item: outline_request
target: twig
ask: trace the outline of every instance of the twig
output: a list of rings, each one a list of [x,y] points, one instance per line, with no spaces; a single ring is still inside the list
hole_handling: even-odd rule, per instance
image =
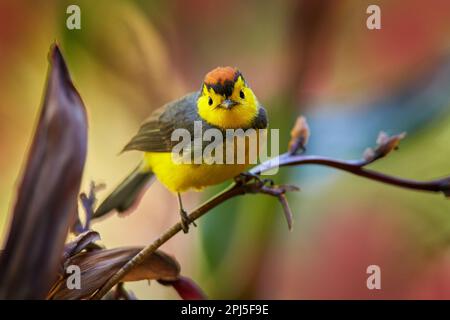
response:
[[[267,161],[255,167],[247,173],[242,175],[243,179],[236,182],[195,209],[188,217],[193,222],[215,207],[227,200],[236,196],[251,193],[260,193],[277,197],[282,205],[290,230],[292,226],[292,214],[285,196],[285,192],[299,190],[294,186],[283,186],[266,185],[267,180],[262,180],[259,175],[277,167],[298,166],[310,164],[321,165],[341,170],[376,181],[409,189],[434,192],[442,192],[445,196],[450,197],[450,177],[429,181],[417,181],[390,176],[364,167],[385,156],[393,150],[397,149],[398,144],[405,134],[390,137],[382,132],[377,140],[378,146],[374,149],[367,149],[362,160],[351,160],[347,161],[318,156],[298,155],[297,151],[304,148],[309,136],[309,130],[304,119],[296,124],[297,129],[291,132],[291,142],[288,152]],[[179,221],[152,243],[141,251],[135,256],[104,284],[91,299],[100,299],[123,278],[123,276],[175,235],[183,229]],[[251,181],[251,177],[256,178]]]
[[[278,197],[280,202],[282,205],[288,225],[288,229],[291,231],[292,231],[293,219],[293,215],[286,197],[285,194],[280,194]]]
[[[450,196],[450,177],[428,181],[419,181],[401,178],[384,174],[364,167],[367,163],[366,160],[355,160],[345,161],[319,156],[295,155],[290,155],[287,153],[280,155],[278,164],[272,160],[264,163],[249,171],[253,174],[260,174],[276,167],[296,166],[312,164],[330,167],[344,171],[376,181],[409,189],[433,192],[441,192],[448,197]]]
[[[99,190],[100,191],[105,188],[105,184],[96,184],[91,180],[89,191],[89,195],[86,195],[86,193],[81,193],[79,197],[85,214],[85,221],[84,226],[78,217],[71,229],[74,234],[78,235],[89,230],[90,230],[90,225],[94,212],[94,207],[97,201],[96,194]]]
[[[254,182],[246,183],[234,183],[224,190],[211,198],[198,207],[189,214],[190,221],[195,221],[212,209],[229,199],[237,196],[252,193],[261,193],[279,197],[286,192],[291,191],[298,190],[298,188],[294,186],[267,186],[261,181],[255,180]],[[159,247],[170,239],[175,235],[182,230],[181,222],[178,222],[166,231],[163,235],[158,238],[151,244],[142,250],[126,264],[100,288],[92,298],[93,299],[100,299],[116,284],[123,278],[123,276],[140,263],[148,256],[155,252]]]

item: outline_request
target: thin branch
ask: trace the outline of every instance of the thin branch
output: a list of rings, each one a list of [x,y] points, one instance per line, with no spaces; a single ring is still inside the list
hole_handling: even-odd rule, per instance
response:
[[[277,167],[296,166],[312,164],[330,167],[344,171],[373,180],[400,187],[410,189],[433,192],[441,192],[448,197],[450,196],[450,177],[443,178],[429,181],[419,181],[401,178],[384,174],[364,167],[367,163],[366,160],[349,160],[351,161],[338,160],[326,157],[318,156],[296,155],[290,155],[286,153],[281,155],[280,155],[278,163],[272,160],[253,168],[250,172],[258,175]]]
[[[188,216],[191,222],[196,220],[220,204],[231,198],[241,195],[252,193],[261,193],[279,197],[285,193],[285,192],[299,190],[294,186],[266,186],[264,182],[256,180],[252,182],[237,182],[232,184],[227,188],[218,194],[206,201],[190,213]],[[100,299],[132,269],[143,261],[147,257],[153,253],[162,245],[183,229],[180,221],[166,231],[163,235],[158,238],[151,244],[142,250],[118,271],[114,276],[110,278],[100,290],[96,292],[92,299]]]
[[[384,157],[393,150],[397,149],[400,140],[404,138],[404,134],[390,137],[383,133],[378,136],[376,149],[367,149],[362,160],[338,160],[326,157],[301,155],[296,153],[300,150],[305,150],[305,145],[309,136],[309,131],[305,119],[296,123],[296,130],[291,131],[291,142],[288,152],[267,161],[255,167],[247,173],[242,174],[236,182],[195,209],[188,217],[193,222],[220,204],[233,197],[250,193],[259,193],[277,197],[282,205],[290,230],[292,226],[292,214],[285,196],[285,192],[299,190],[294,186],[276,186],[272,183],[267,185],[268,179],[264,180],[258,175],[278,167],[297,166],[311,164],[320,165],[334,168],[376,181],[409,189],[434,192],[442,192],[445,196],[450,197],[450,177],[428,181],[417,181],[391,176],[364,167]],[[158,248],[183,229],[179,221],[151,244],[142,250],[135,256],[113,276],[96,292],[92,299],[100,299],[131,270],[148,256],[155,252]]]
[[[373,180],[383,182],[389,184],[411,189],[436,192],[442,192],[450,197],[450,177],[424,182],[404,179],[387,175],[371,170],[363,168],[368,163],[364,160],[343,161],[325,157],[316,156],[294,155],[286,153],[279,156],[279,161],[270,160],[250,170],[250,173],[258,175],[277,167],[296,166],[308,164],[313,164],[331,167]],[[287,218],[289,227],[291,228],[291,211],[284,196],[285,192],[294,190],[295,186],[279,186],[269,187],[258,181],[250,184],[238,183],[234,184],[201,205],[188,216],[192,222],[196,220],[215,207],[227,200],[236,196],[251,193],[260,193],[278,197],[282,205]],[[180,231],[182,230],[181,223],[178,222],[152,243],[140,252],[112,277],[108,281],[92,298],[99,299],[111,289],[125,274],[151,254]]]

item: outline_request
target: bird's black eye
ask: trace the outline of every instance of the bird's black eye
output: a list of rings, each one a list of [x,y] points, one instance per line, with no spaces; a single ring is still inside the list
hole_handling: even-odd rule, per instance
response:
[[[213,101],[211,97],[209,97],[208,104],[211,106],[213,103]]]
[[[241,89],[240,93],[240,97],[241,99],[245,99],[245,95],[243,91]]]

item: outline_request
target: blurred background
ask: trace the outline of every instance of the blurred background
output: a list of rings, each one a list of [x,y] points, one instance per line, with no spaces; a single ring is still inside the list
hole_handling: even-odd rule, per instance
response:
[[[48,67],[47,53],[52,42],[59,41],[75,83],[86,105],[89,119],[89,147],[83,186],[86,191],[91,180],[107,183],[108,190],[99,194],[100,199],[133,168],[141,157],[138,153],[117,154],[146,116],[162,104],[200,87],[204,74],[216,66],[227,65],[239,67],[261,102],[268,110],[271,128],[280,128],[281,147],[287,146],[290,130],[298,114],[306,114],[312,131],[308,153],[348,159],[359,158],[366,147],[373,146],[380,129],[392,134],[407,131],[408,135],[397,152],[371,166],[377,170],[407,178],[425,180],[450,175],[450,2],[445,0],[378,1],[374,0],[318,1],[212,1],[204,0],[182,1],[63,1],[49,0],[38,3],[31,1],[1,1],[0,9],[0,238],[5,239],[17,184],[35,125]],[[450,299],[450,201],[442,196],[399,189],[324,168],[306,166],[281,170],[275,178],[276,183],[296,183],[302,192],[287,195],[295,215],[294,231],[288,232],[278,200],[259,195],[232,199],[206,215],[188,235],[180,234],[161,248],[177,258],[185,275],[194,279],[211,298],[309,299],[314,298],[427,298]],[[178,219],[176,198],[157,182],[148,190],[136,211],[125,217],[111,216],[93,225],[107,247],[147,245]],[[139,282],[126,285],[142,299],[178,298],[173,290],[154,283]],[[186,208],[193,208],[222,188],[227,184],[198,193],[189,193],[184,197]],[[68,30],[66,9],[72,3],[81,7],[81,30]],[[381,7],[381,30],[368,30],[366,9],[372,3]],[[366,269],[373,264],[381,266],[381,290],[368,290]]]

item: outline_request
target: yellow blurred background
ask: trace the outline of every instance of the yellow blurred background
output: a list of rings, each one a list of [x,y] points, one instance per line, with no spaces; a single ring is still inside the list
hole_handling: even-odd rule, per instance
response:
[[[286,146],[291,128],[297,115],[306,114],[312,133],[308,153],[349,159],[360,157],[366,147],[374,145],[379,130],[394,134],[407,130],[408,135],[398,152],[374,164],[372,168],[397,176],[425,180],[450,175],[450,2],[444,0],[378,1],[354,0],[286,1],[210,1],[206,0],[136,1],[22,1],[0,1],[0,236],[5,239],[18,181],[37,118],[48,66],[46,57],[50,44],[55,41],[60,44],[75,84],[87,107],[89,126],[89,146],[82,190],[87,190],[90,180],[106,183],[109,190],[139,162],[139,154],[131,152],[118,156],[118,152],[136,131],[141,121],[157,107],[190,91],[198,90],[205,73],[219,65],[238,66],[268,112],[271,127],[280,129],[281,147]],[[263,298],[267,299],[354,298],[450,298],[450,201],[442,196],[399,189],[327,169],[307,166],[282,170],[274,181],[299,184],[301,193],[287,195],[295,215],[294,232],[288,232],[277,200],[258,195],[235,198],[209,213],[188,235],[179,234],[161,249],[177,257],[184,274],[194,279],[210,298]],[[178,219],[176,198],[158,183],[154,183],[145,195],[136,211],[125,217],[111,216],[93,224],[107,247],[148,244]],[[126,285],[142,299],[178,298],[172,290],[154,283],[140,282]],[[382,290],[368,290],[366,267],[373,264],[381,266]],[[81,9],[81,30],[67,30],[66,7],[76,3]],[[371,4],[380,5],[382,29],[368,31],[366,9]],[[225,185],[186,195],[186,208],[193,208]]]

